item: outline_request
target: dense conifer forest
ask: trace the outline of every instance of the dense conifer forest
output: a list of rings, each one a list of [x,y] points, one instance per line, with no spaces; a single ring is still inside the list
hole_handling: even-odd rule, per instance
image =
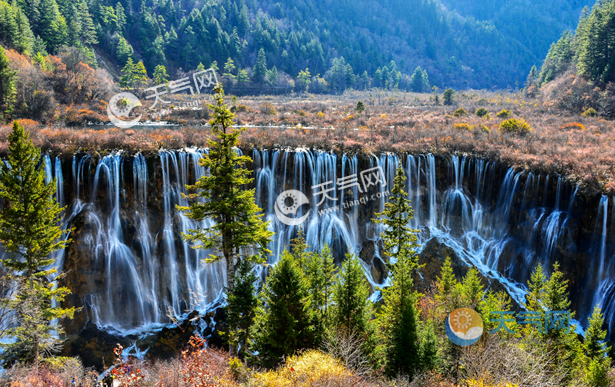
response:
[[[427,92],[430,86],[464,88],[513,88],[523,82],[530,68],[540,64],[549,46],[563,30],[574,28],[584,5],[590,5],[590,0],[545,2],[536,1],[493,1],[477,3],[459,0],[448,0],[441,3],[437,0],[335,1],[310,2],[291,0],[274,1],[216,0],[195,1],[153,0],[81,0],[74,2],[63,0],[22,0],[15,2],[0,2],[0,42],[30,56],[56,54],[65,46],[75,46],[90,58],[90,64],[95,66],[100,58],[122,69],[130,57],[135,63],[142,60],[150,74],[161,64],[171,73],[193,70],[200,64],[217,67],[235,81],[242,83],[250,81],[284,87],[304,71],[314,78],[312,91],[342,91],[346,88],[388,87]],[[418,67],[430,77],[419,83],[413,75]]]

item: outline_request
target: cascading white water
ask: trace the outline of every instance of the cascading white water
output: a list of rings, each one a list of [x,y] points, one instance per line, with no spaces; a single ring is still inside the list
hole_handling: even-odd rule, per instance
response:
[[[398,166],[402,163],[407,177],[406,188],[414,210],[413,228],[420,230],[419,241],[424,247],[432,237],[452,248],[463,261],[478,268],[486,276],[501,282],[519,303],[523,300],[526,280],[537,263],[549,271],[554,260],[562,257],[562,252],[598,254],[586,275],[592,290],[586,304],[602,304],[610,325],[615,301],[607,236],[608,197],[601,199],[592,244],[578,241],[578,215],[574,213],[578,187],[570,187],[559,177],[554,192],[549,192],[551,176],[498,168],[494,162],[464,157],[437,158],[432,155],[408,155],[402,160],[395,154],[383,154],[363,161],[354,156],[299,149],[294,151],[252,150],[255,196],[275,236],[269,248],[273,252],[268,262],[274,264],[299,227],[303,228],[309,245],[316,250],[327,244],[332,247],[338,261],[348,252],[362,255],[367,278],[373,287],[386,285],[388,278],[376,279],[371,272],[372,260],[381,259],[378,242],[382,226],[372,222],[375,213],[382,212]],[[139,155],[128,157],[118,153],[94,161],[90,156],[74,157],[72,164],[72,192],[65,192],[60,160],[56,159],[54,169],[50,157],[44,160],[48,175],[57,178],[59,200],[68,204],[66,215],[69,224],[77,223],[80,229],[71,236],[80,248],[74,254],[85,254],[89,263],[84,277],[88,291],[82,294],[91,322],[125,332],[141,327],[168,322],[168,313],[179,315],[195,309],[203,310],[220,298],[225,282],[224,262],[209,264],[203,263],[209,252],[195,250],[182,240],[181,234],[197,227],[208,227],[207,223],[197,224],[176,210],[176,205],[187,206],[186,187],[208,172],[197,163],[203,151],[191,149],[179,151],[160,151],[157,160]],[[287,226],[278,220],[274,207],[279,193],[294,188],[308,195],[309,204],[298,209],[297,217],[310,213],[302,226]],[[364,170],[381,167],[387,184],[373,187],[365,194],[357,184],[340,190],[341,181]],[[330,182],[327,198],[312,188]],[[370,198],[364,203],[344,206],[365,196]],[[583,308],[577,316],[583,322],[589,311]],[[367,257],[366,246],[373,247]]]

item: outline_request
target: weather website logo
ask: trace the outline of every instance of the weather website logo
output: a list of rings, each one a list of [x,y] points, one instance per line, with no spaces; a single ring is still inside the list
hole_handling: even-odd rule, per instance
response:
[[[462,346],[468,346],[477,342],[480,338],[483,332],[483,322],[481,317],[475,310],[468,308],[459,308],[450,313],[445,322],[445,331],[449,339],[455,344]]]

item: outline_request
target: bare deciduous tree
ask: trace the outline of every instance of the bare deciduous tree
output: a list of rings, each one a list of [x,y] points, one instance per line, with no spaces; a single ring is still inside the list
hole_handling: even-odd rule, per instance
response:
[[[349,331],[341,328],[337,328],[330,331],[325,339],[324,346],[327,352],[336,358],[340,359],[344,366],[354,371],[358,376],[366,376],[372,374],[373,370],[370,366],[369,360],[362,349],[363,341],[360,336],[356,331]]]
[[[537,347],[528,346],[524,349],[517,343],[511,340],[504,340],[491,336],[479,344],[463,348],[461,356],[461,362],[465,379],[483,380],[490,384],[509,383],[523,387],[553,387],[560,386],[566,377],[566,371],[556,365],[553,353],[545,353]]]

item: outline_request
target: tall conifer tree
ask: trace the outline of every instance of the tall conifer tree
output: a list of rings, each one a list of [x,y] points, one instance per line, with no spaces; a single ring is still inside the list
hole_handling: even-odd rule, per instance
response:
[[[408,224],[413,215],[413,211],[404,188],[406,178],[402,166],[397,170],[389,202],[385,204],[384,210],[375,221],[385,226],[382,236],[384,244],[384,253],[393,264],[389,264],[392,283],[390,287],[383,289],[383,300],[384,304],[378,318],[385,349],[386,362],[385,367],[386,372],[391,376],[402,374],[412,378],[414,374],[421,366],[420,349],[417,321],[417,294],[414,289],[413,277],[418,267],[417,240],[416,234],[418,230],[412,230]]]
[[[208,104],[209,108],[213,110],[213,118],[210,122],[215,139],[209,141],[209,152],[199,160],[199,165],[210,170],[210,174],[203,176],[193,185],[187,187],[192,193],[187,197],[195,201],[188,207],[178,207],[179,211],[184,211],[188,217],[199,222],[210,219],[216,223],[210,227],[190,230],[182,236],[197,249],[212,249],[213,253],[208,261],[212,262],[224,259],[226,263],[227,283],[227,292],[233,292],[235,275],[243,259],[255,263],[264,263],[270,252],[267,247],[273,233],[267,229],[268,223],[262,220],[261,210],[255,202],[254,190],[243,189],[252,182],[251,173],[244,164],[253,161],[247,156],[240,155],[237,148],[238,138],[242,131],[232,129],[234,115],[224,102],[224,92],[221,85],[214,88],[216,105]],[[231,345],[231,355],[237,355],[237,346]],[[229,327],[232,331],[237,327]]]
[[[613,379],[609,374],[611,362],[608,352],[610,351],[610,346],[605,343],[607,332],[602,329],[604,322],[604,318],[598,305],[594,310],[592,315],[589,319],[588,327],[585,332],[585,336],[582,348],[586,357],[585,364],[585,374],[588,385],[599,387],[607,387]]]
[[[375,365],[379,362],[375,354],[376,347],[374,322],[372,321],[373,307],[372,302],[368,299],[369,293],[369,287],[361,264],[358,257],[349,253],[341,265],[333,291],[333,306],[331,310],[330,328],[339,332],[343,336],[355,336],[360,340],[362,353]]]
[[[257,303],[255,284],[257,278],[252,269],[252,264],[246,260],[242,260],[234,277],[234,287],[228,294],[227,321],[228,326],[234,328],[228,331],[228,338],[231,348],[238,348],[238,354],[244,355],[249,338],[250,328],[254,320]]]
[[[54,306],[54,302],[61,302],[70,291],[66,288],[49,283],[49,278],[57,272],[51,268],[55,260],[50,255],[70,242],[62,237],[68,231],[61,228],[59,224],[62,218],[62,211],[55,197],[56,189],[55,181],[45,184],[45,171],[40,162],[41,156],[40,149],[34,147],[23,127],[15,122],[9,138],[9,153],[7,164],[0,163],[0,197],[5,201],[0,218],[0,241],[5,249],[7,258],[2,260],[3,266],[11,271],[11,276],[24,285],[22,290],[11,303],[11,307],[16,313],[19,324],[4,333],[17,339],[8,345],[3,359],[37,361],[42,350],[53,349],[56,340],[51,332],[55,331],[61,334],[61,326],[50,327],[51,320],[67,317],[72,318],[75,309]]]
[[[315,346],[316,342],[314,322],[314,315],[308,291],[308,285],[296,258],[285,249],[280,260],[272,269],[259,298],[259,306],[256,313],[256,319],[252,332],[252,349],[258,352],[258,359],[261,364],[271,368],[276,365],[286,356],[291,355],[299,350]]]
[[[12,115],[16,101],[16,80],[17,72],[12,69],[8,59],[3,48],[0,46],[0,114],[3,119],[8,120]]]

